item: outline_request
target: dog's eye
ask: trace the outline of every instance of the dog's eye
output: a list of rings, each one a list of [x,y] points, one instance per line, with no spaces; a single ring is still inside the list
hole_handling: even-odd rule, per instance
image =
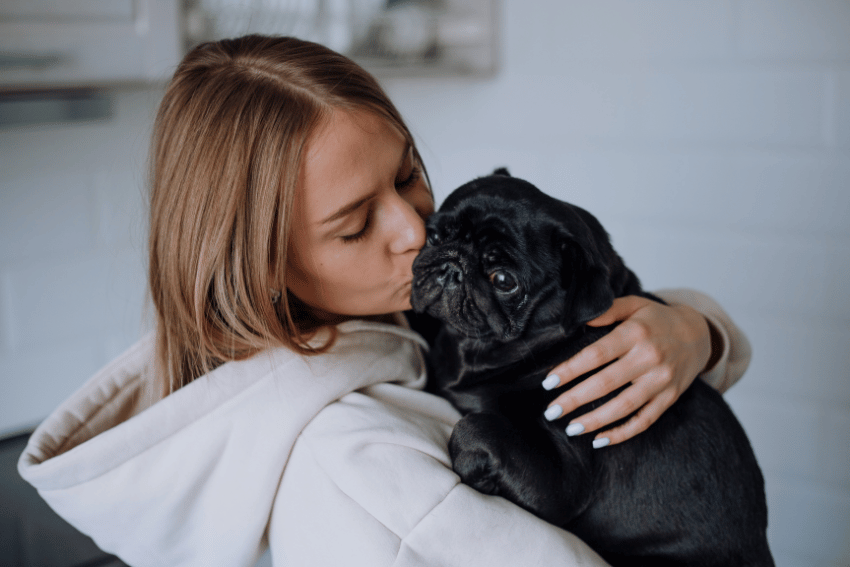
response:
[[[428,230],[426,235],[427,243],[430,245],[438,245],[440,242],[440,238],[436,231],[432,230]]]
[[[489,278],[495,288],[499,291],[505,293],[510,293],[515,291],[518,289],[519,285],[516,279],[510,273],[503,270],[496,270],[490,274]]]

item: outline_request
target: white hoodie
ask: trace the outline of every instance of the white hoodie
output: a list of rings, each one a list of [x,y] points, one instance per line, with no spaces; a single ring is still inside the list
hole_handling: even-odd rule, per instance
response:
[[[606,565],[585,543],[502,499],[481,494],[461,483],[451,469],[446,443],[458,414],[446,401],[422,391],[425,381],[421,336],[400,326],[354,321],[339,325],[339,338],[329,353],[305,358],[286,349],[269,350],[244,361],[227,363],[159,401],[151,394],[154,337],[146,337],[96,375],[37,428],[19,462],[20,473],[60,515],[106,550],[133,566],[252,566],[270,544],[274,566],[391,566]],[[710,381],[717,385],[735,382],[728,369],[743,371],[749,358],[749,344],[719,307],[703,296],[677,299],[699,305],[723,334],[727,348]]]

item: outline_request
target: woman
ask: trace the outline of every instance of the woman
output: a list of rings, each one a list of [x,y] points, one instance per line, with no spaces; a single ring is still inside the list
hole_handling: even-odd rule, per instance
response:
[[[418,152],[402,119],[371,76],[347,59],[318,45],[291,39],[254,36],[201,45],[186,56],[168,88],[158,114],[153,141],[149,280],[158,328],[90,380],[39,427],[18,464],[21,473],[60,515],[131,565],[252,565],[268,545],[276,565],[479,565],[524,564],[605,565],[584,543],[501,499],[484,496],[457,482],[444,447],[458,414],[445,401],[422,391],[426,380],[421,350],[427,344],[406,324],[412,262],[424,240],[424,218],[433,211],[433,202]],[[670,292],[671,308],[626,297],[592,324],[626,320],[614,332],[556,369],[544,387],[567,381],[616,357],[620,360],[556,402],[566,411],[630,381],[634,384],[615,400],[580,419],[583,430],[593,432],[643,406],[635,419],[603,435],[613,444],[641,431],[667,407],[698,372],[721,390],[737,380],[748,362],[748,343],[720,308],[697,292]]]

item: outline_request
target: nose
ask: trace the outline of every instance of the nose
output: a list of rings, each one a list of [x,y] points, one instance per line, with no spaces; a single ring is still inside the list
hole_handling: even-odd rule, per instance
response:
[[[392,236],[390,247],[391,252],[395,254],[403,254],[410,251],[418,252],[424,245],[426,236],[424,221],[413,205],[400,196],[395,195],[391,202]]]
[[[439,273],[436,279],[441,286],[446,289],[452,289],[458,286],[463,280],[463,272],[459,265],[451,261],[446,261],[439,269]]]

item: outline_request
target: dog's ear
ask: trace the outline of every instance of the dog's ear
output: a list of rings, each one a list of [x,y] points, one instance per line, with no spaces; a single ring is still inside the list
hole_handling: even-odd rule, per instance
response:
[[[502,176],[511,177],[511,175],[506,167],[501,167],[496,169],[495,169],[492,174],[493,175],[500,175]]]
[[[606,312],[612,304],[615,296],[610,279],[610,271],[601,252],[593,241],[581,235],[570,234],[560,236],[561,268],[561,283],[566,292],[563,323],[565,329],[571,329],[584,324]]]

